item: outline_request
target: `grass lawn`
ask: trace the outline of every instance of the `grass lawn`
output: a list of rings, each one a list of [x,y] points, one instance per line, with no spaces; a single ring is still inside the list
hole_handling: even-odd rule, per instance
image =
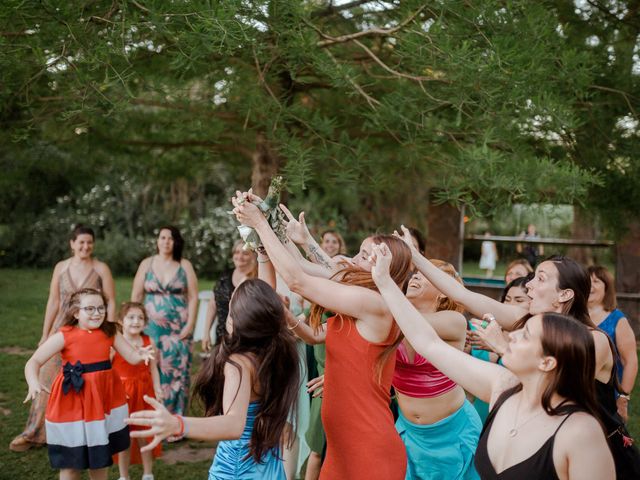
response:
[[[58,474],[49,465],[46,449],[34,449],[20,454],[9,451],[8,445],[13,438],[23,430],[30,406],[21,404],[27,392],[23,371],[25,363],[40,337],[51,272],[38,270],[18,270],[0,269],[0,372],[0,479],[58,479]],[[177,449],[183,450],[186,445],[196,448],[203,454],[197,457],[207,459],[194,462],[179,462],[170,465],[161,460],[157,461],[154,467],[155,479],[171,479],[189,480],[206,478],[211,461],[214,444],[188,441],[165,447],[165,452],[170,458]],[[116,278],[117,298],[119,302],[129,299],[132,278]],[[138,465],[131,468],[131,480],[139,479],[143,472]],[[109,480],[119,478],[117,467],[110,468]],[[200,289],[211,288],[213,281],[200,281]],[[195,354],[193,372],[199,367],[199,357]],[[201,415],[201,411],[194,405],[194,414]],[[83,478],[89,478],[86,473]]]
[[[58,474],[50,468],[45,448],[18,454],[9,451],[8,446],[13,437],[22,431],[28,414],[28,406],[21,404],[27,391],[23,373],[24,364],[40,337],[50,278],[50,271],[0,269],[0,356],[0,479],[30,478],[41,479],[56,479]],[[168,464],[160,459],[155,466],[156,480],[175,479],[186,480],[206,478],[211,458],[205,460]],[[637,383],[632,396],[630,431],[636,438],[640,438],[640,389]],[[132,278],[116,278],[117,297],[120,302],[129,298]],[[186,445],[198,449],[212,450],[213,445],[196,442],[182,442],[178,447],[171,445],[164,450],[170,456],[173,451]],[[132,467],[132,479],[141,478],[140,467]],[[200,281],[200,289],[211,288],[212,281]],[[117,467],[110,469],[110,479],[118,479]],[[194,372],[199,366],[198,355],[194,355]],[[195,408],[194,414],[202,414]]]

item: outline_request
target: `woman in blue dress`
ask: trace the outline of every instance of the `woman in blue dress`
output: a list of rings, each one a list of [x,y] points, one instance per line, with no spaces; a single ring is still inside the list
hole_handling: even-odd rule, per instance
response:
[[[616,400],[618,412],[625,422],[628,420],[628,406],[630,398],[629,393],[633,390],[638,371],[638,360],[635,335],[624,313],[617,308],[616,293],[613,276],[604,266],[594,266],[587,268],[591,278],[591,288],[588,302],[589,314],[593,322],[602,330],[606,332],[615,346],[618,354],[616,363],[620,392],[618,392]]]
[[[153,440],[143,449],[150,449],[169,436],[182,436],[200,440],[219,441],[213,463],[209,471],[209,480],[286,480],[283,463],[280,453],[283,441],[292,441],[294,436],[287,428],[287,420],[297,401],[300,378],[295,338],[288,329],[286,319],[287,312],[275,291],[264,281],[250,278],[238,286],[232,295],[227,322],[227,332],[215,353],[204,364],[195,384],[195,394],[203,400],[207,418],[184,417],[171,414],[161,403],[147,397],[147,402],[155,409],[133,413],[127,423],[151,427],[148,431],[132,432],[132,436],[154,436]]]

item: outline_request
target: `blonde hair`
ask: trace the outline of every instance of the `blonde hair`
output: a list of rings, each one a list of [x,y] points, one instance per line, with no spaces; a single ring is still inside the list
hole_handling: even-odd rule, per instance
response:
[[[443,295],[439,296],[436,311],[450,310],[462,313],[466,310],[463,305],[459,304],[448,297]],[[463,284],[462,279],[452,264],[438,259],[430,259],[431,263],[435,265],[435,266],[455,279],[458,283]]]

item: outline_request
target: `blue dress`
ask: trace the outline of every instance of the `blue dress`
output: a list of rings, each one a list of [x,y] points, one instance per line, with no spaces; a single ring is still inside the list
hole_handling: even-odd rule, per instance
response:
[[[616,361],[618,380],[621,381],[623,372],[623,366],[620,357],[617,352],[616,331],[617,326],[620,320],[621,319],[626,317],[624,313],[618,309],[615,309],[597,326],[607,334],[613,343],[616,349]]]
[[[254,425],[255,418],[261,406],[258,401],[249,403],[245,427],[240,439],[219,441],[212,465],[209,471],[209,480],[286,480],[283,461],[279,456],[279,451],[270,451],[263,456],[261,463],[256,463],[253,457],[249,456],[249,445]]]

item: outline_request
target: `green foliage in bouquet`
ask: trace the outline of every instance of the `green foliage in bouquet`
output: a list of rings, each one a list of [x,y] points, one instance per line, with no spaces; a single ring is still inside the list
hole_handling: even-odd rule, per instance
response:
[[[271,181],[266,198],[262,201],[256,200],[255,203],[263,213],[267,219],[271,227],[282,242],[287,242],[284,220],[284,215],[279,206],[281,193],[285,185],[282,176],[276,176]],[[253,228],[241,224],[237,227],[242,238],[245,242],[244,248],[254,250],[258,248],[261,244],[258,234]]]

